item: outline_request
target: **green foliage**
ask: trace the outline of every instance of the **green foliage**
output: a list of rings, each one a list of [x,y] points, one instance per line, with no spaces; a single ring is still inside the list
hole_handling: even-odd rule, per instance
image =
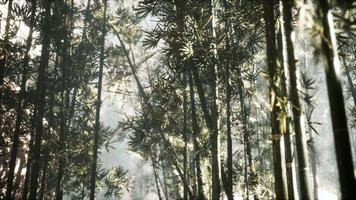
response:
[[[46,93],[43,120],[45,131],[41,144],[40,164],[42,173],[39,194],[45,199],[53,199],[57,191],[56,184],[62,162],[64,171],[62,180],[59,184],[65,199],[87,199],[90,189],[90,175],[93,159],[93,138],[99,69],[99,58],[103,32],[107,32],[104,50],[104,91],[130,100],[128,109],[123,102],[122,112],[124,117],[116,120],[120,122],[118,128],[108,127],[101,121],[99,129],[99,157],[104,149],[108,152],[114,149],[114,144],[123,141],[128,143],[129,151],[154,168],[155,174],[132,177],[131,171],[121,166],[106,169],[99,159],[96,188],[107,198],[120,199],[125,191],[132,192],[133,199],[143,199],[145,194],[161,190],[161,195],[168,199],[181,199],[190,194],[192,199],[202,198],[198,192],[200,185],[203,191],[203,196],[208,197],[214,184],[212,179],[213,141],[214,131],[218,128],[220,154],[216,157],[222,160],[222,179],[228,179],[228,153],[232,154],[232,165],[233,192],[245,198],[274,199],[271,129],[270,103],[280,110],[276,119],[279,131],[285,133],[288,127],[290,99],[284,87],[284,72],[280,59],[276,59],[276,66],[269,66],[268,71],[265,61],[265,33],[262,4],[259,0],[233,0],[213,1],[177,0],[146,0],[131,2],[133,8],[127,6],[126,1],[109,1],[109,9],[105,31],[102,30],[103,16],[103,2],[99,0],[83,1],[51,1],[50,21],[53,26],[50,31],[49,65],[46,71]],[[5,65],[1,69],[4,82],[0,87],[0,159],[4,161],[0,165],[0,199],[4,198],[6,180],[17,117],[22,112],[19,148],[23,171],[27,164],[25,155],[32,159],[30,150],[37,131],[35,122],[37,111],[38,82],[42,42],[46,17],[44,11],[45,0],[40,0],[34,13],[36,22],[31,25],[32,1],[13,1],[11,13],[8,17],[0,14],[1,26],[9,19],[8,32],[0,34],[0,61]],[[334,10],[335,25],[346,86],[350,121],[356,127],[355,54],[355,7],[346,4]],[[300,80],[304,90],[299,92],[308,108],[305,113],[310,134],[318,132],[319,122],[314,121],[315,96],[319,81],[311,77],[306,65]],[[17,171],[20,185],[14,192],[15,198],[20,198],[25,177]],[[27,32],[22,33],[24,26],[33,26],[34,34],[26,41]],[[315,151],[315,137],[307,141],[309,150]],[[315,22],[314,35],[324,28]],[[30,54],[26,56],[27,42],[32,40]],[[8,0],[0,0],[1,8],[7,9]],[[232,150],[227,149],[229,136],[232,140]],[[295,23],[300,23],[299,12],[293,19]],[[144,31],[143,24],[149,20],[149,26]],[[302,45],[306,46],[310,42],[305,38]],[[23,76],[26,87],[21,89]],[[28,67],[23,67],[28,56]],[[226,122],[231,122],[230,131]],[[278,22],[273,29],[280,28]],[[124,113],[132,108],[134,112]],[[308,36],[295,32],[301,37]],[[272,97],[269,103],[267,95]],[[132,188],[133,184],[141,188]],[[197,177],[200,170],[202,177]]]
[[[107,189],[104,196],[107,197],[115,197],[116,199],[120,199],[123,193],[123,191],[125,188],[128,192],[130,187],[129,185],[131,180],[128,177],[128,171],[126,170],[121,166],[108,170],[107,174],[104,179],[105,186]]]

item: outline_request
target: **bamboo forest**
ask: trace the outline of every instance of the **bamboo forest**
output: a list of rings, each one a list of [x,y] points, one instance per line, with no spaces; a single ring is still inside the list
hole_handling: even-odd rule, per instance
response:
[[[0,0],[0,199],[14,200],[210,200],[356,200],[356,0]]]

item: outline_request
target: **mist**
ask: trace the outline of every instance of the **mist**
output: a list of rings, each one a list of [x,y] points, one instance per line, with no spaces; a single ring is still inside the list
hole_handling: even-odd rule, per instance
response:
[[[355,198],[356,154],[356,79],[355,2],[350,0],[324,1],[250,0],[171,1],[107,0],[7,0],[0,3],[0,199],[81,199],[168,200],[172,199],[193,200],[311,199],[332,200]]]

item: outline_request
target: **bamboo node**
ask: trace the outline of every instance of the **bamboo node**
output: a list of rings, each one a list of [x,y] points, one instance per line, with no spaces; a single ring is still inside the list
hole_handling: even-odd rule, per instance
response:
[[[280,139],[282,135],[280,134],[272,134],[271,140],[272,139],[273,141],[277,141],[280,140]]]

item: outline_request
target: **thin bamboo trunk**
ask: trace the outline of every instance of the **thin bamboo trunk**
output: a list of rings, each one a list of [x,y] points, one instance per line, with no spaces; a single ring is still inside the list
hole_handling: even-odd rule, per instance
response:
[[[284,140],[286,159],[286,168],[288,192],[288,196],[290,200],[297,199],[296,180],[295,166],[293,153],[294,151],[294,146],[292,143],[293,138],[292,133],[292,122],[293,120],[291,114],[291,106],[289,102],[287,104],[287,111],[288,115],[285,135]],[[287,97],[289,93],[287,88],[290,88],[290,79],[288,75],[287,77],[289,71],[288,66],[288,61],[286,43],[285,31],[283,15],[283,5],[280,0],[279,6],[281,15],[279,19],[281,25],[278,29],[277,38],[279,51],[279,55],[282,59],[283,67],[283,72],[281,76],[282,80],[282,89],[283,95]]]
[[[22,200],[26,200],[28,197],[28,191],[29,187],[30,175],[33,157],[34,145],[34,131],[31,129],[30,135],[29,148],[27,163],[26,172],[24,181],[24,185],[22,193]],[[54,102],[54,93],[51,93],[51,95],[49,98],[49,120],[49,124],[53,124],[53,112]],[[56,70],[58,63],[58,56],[56,55],[54,66],[55,66],[55,75],[56,73],[57,75]],[[33,120],[31,125],[33,128],[34,129],[35,127],[34,120]],[[34,115],[35,117],[37,112],[35,109],[34,111]]]
[[[95,196],[96,180],[97,162],[98,152],[98,145],[100,126],[100,118],[101,102],[102,84],[103,74],[103,70],[105,58],[105,39],[106,35],[107,5],[107,0],[103,0],[104,7],[103,14],[103,18],[101,30],[100,53],[98,85],[97,99],[96,104],[96,108],[95,127],[93,139],[93,157],[91,173],[90,190],[90,200],[94,200]]]
[[[196,108],[195,101],[195,96],[193,84],[193,79],[191,71],[188,71],[189,75],[189,87],[191,106],[191,116],[193,132],[193,140],[194,156],[194,160],[196,168],[197,178],[198,198],[201,200],[205,200],[203,188],[203,184],[201,168],[200,153],[200,149],[198,141],[199,126],[197,120]]]
[[[69,53],[70,45],[70,24],[72,20],[68,11],[67,6],[68,6],[66,0],[60,0],[59,10],[59,14],[64,16],[62,23],[63,25],[63,36],[62,36],[64,43],[61,49],[62,59],[62,91],[61,100],[62,102],[60,116],[60,125],[59,138],[58,142],[59,144],[58,151],[59,159],[57,169],[56,192],[55,191],[56,200],[60,200],[63,199],[63,184],[62,182],[64,174],[65,169],[65,156],[66,158],[65,149],[65,142],[67,137],[68,127],[69,110],[70,98],[70,89],[68,88],[69,80],[69,73],[70,57]]]
[[[309,158],[308,153],[306,139],[306,135],[304,125],[305,125],[304,121],[303,108],[302,104],[300,103],[300,99],[298,91],[300,87],[298,85],[298,77],[299,71],[296,67],[296,59],[294,53],[294,47],[293,42],[291,36],[293,30],[292,21],[292,7],[293,9],[292,1],[282,0],[281,1],[283,20],[282,27],[284,42],[285,54],[286,64],[288,64],[289,71],[290,91],[290,97],[293,116],[293,123],[295,131],[296,139],[296,147],[298,160],[298,164],[300,185],[300,194],[302,199],[313,199],[313,191],[311,186]]]
[[[244,169],[245,189],[245,198],[249,200],[250,188],[250,177],[252,177],[252,169],[251,171],[252,163],[251,145],[250,142],[249,131],[247,125],[248,125],[248,121],[247,119],[248,115],[246,111],[245,101],[243,93],[244,89],[244,84],[242,78],[241,72],[239,69],[237,74],[238,74],[239,79],[238,88],[240,107],[241,111],[240,114],[242,118],[243,135],[244,155]]]
[[[186,200],[188,199],[188,185],[189,185],[187,169],[188,157],[188,139],[187,118],[187,97],[185,87],[186,89],[186,74],[185,70],[181,73],[183,73],[183,85],[184,89],[183,94],[183,112],[184,117],[183,128],[184,151],[183,160],[183,167],[184,177],[187,184],[184,184],[183,193],[183,199]],[[184,31],[184,27],[185,7],[185,2],[182,0],[175,0],[174,2],[177,10],[177,14],[176,12],[177,18],[176,22],[177,24],[177,29],[179,36],[182,36]],[[184,63],[183,59],[179,56],[178,55],[177,64],[179,65]]]
[[[244,186],[245,184],[244,191],[244,199],[247,200],[249,199],[249,184],[248,167],[248,163],[247,152],[246,137],[246,133],[244,132],[243,140],[243,144],[244,160]]]
[[[231,88],[230,71],[231,65],[230,60],[227,59],[225,65],[226,90],[226,134],[227,154],[226,163],[227,167],[226,180],[226,186],[224,186],[226,195],[228,200],[232,200],[234,199],[233,194],[233,159],[232,140],[231,119]],[[231,25],[228,19],[225,22],[225,26],[227,36],[225,41],[226,43],[226,50],[227,52],[231,51],[230,42],[230,31]],[[225,12],[230,12],[228,4],[226,0],[223,0],[223,3]],[[222,172],[225,169],[221,168]]]
[[[233,159],[232,140],[231,119],[231,88],[229,66],[226,69],[226,77],[227,81],[226,92],[226,120],[227,131],[227,159],[227,185],[226,187],[227,191],[226,193],[228,200],[233,200]]]
[[[49,160],[49,152],[47,151],[46,155],[45,153],[45,158],[43,162],[44,167],[43,165],[43,171],[41,179],[41,186],[39,192],[39,198],[37,199],[42,200],[43,200],[45,195],[47,173]]]
[[[280,101],[281,94],[279,86],[281,79],[280,73],[283,70],[280,65],[280,60],[277,54],[276,37],[275,28],[275,15],[274,8],[275,4],[274,0],[264,0],[264,14],[266,33],[266,44],[268,71],[269,76],[270,80],[270,96],[272,135],[273,159],[274,167],[275,185],[276,199],[288,199],[288,193],[286,176],[285,159],[284,145],[283,140],[284,135],[286,126],[286,120],[280,117],[285,112],[284,106],[283,108],[284,103]]]
[[[219,107],[218,109],[219,101],[219,90],[218,85],[219,87],[218,72],[218,55],[216,41],[216,30],[215,32],[216,24],[216,15],[215,11],[217,2],[216,0],[211,0],[210,3],[211,21],[210,25],[212,37],[212,48],[213,54],[212,65],[210,66],[212,94],[212,104],[211,115],[213,128],[210,136],[211,152],[211,167],[212,195],[212,199],[219,200],[221,191],[220,184],[221,167],[220,158],[220,151],[219,116]]]
[[[169,200],[169,195],[167,194],[169,194],[167,182],[167,175],[166,168],[165,159],[161,159],[161,166],[163,178],[163,183],[164,195],[166,200]],[[160,153],[162,156],[162,146],[160,146]]]
[[[159,184],[159,180],[158,180],[159,178],[157,172],[156,160],[152,157],[154,156],[151,156],[151,160],[154,174],[155,181],[157,192],[159,199],[159,200],[163,200],[160,189]]]
[[[173,165],[176,169],[181,180],[183,184],[183,186],[187,188],[188,196],[189,194],[190,199],[194,199],[194,197],[192,191],[191,191],[187,181],[184,177],[184,173],[183,173],[181,168],[179,166],[178,161],[178,157],[175,153],[171,144],[165,137],[162,130],[159,127],[156,131],[160,134],[157,136],[160,136],[163,140],[165,146],[168,151],[168,152],[172,154],[172,158],[170,159]]]
[[[49,62],[49,58],[51,37],[50,33],[51,31],[51,23],[50,19],[51,15],[51,5],[52,1],[49,0],[44,3],[44,10],[45,8],[44,16],[44,21],[42,29],[43,36],[42,41],[42,46],[40,62],[39,67],[39,72],[37,84],[37,98],[35,106],[35,110],[38,110],[35,117],[36,135],[35,133],[33,156],[33,163],[31,169],[30,188],[30,192],[29,199],[37,199],[38,179],[40,171],[41,146],[43,134],[44,134],[43,119],[45,111],[45,101],[47,85],[47,70]]]
[[[291,135],[290,128],[290,119],[289,120],[288,118],[287,133],[284,138],[285,149],[286,159],[286,168],[287,178],[288,190],[288,194],[289,200],[293,200],[298,198],[296,198],[297,193],[295,185],[296,183],[296,175],[294,159],[293,142],[292,144],[293,136]]]
[[[214,48],[214,58],[214,62],[210,68],[210,72],[212,93],[212,103],[211,112],[209,112],[208,106],[202,82],[199,74],[198,67],[193,60],[190,61],[191,67],[192,76],[194,77],[194,82],[197,88],[197,92],[200,100],[200,106],[203,112],[204,120],[210,132],[210,136],[209,143],[211,147],[211,158],[212,170],[211,168],[212,176],[212,187],[211,194],[213,199],[220,199],[220,178],[221,168],[219,152],[220,147],[219,144],[218,116],[217,99],[217,86],[218,81],[216,76],[217,66],[216,64],[217,60],[217,54],[215,42],[213,42]],[[213,38],[215,38],[215,20],[216,20],[214,15],[215,1],[213,0],[210,3],[211,12],[212,16],[211,25],[211,29]]]
[[[65,156],[64,150],[65,135],[67,131],[66,115],[65,102],[67,102],[67,95],[64,95],[64,92],[66,93],[70,92],[68,90],[62,92],[61,96],[62,102],[60,114],[61,113],[59,140],[58,154],[59,158],[58,162],[57,171],[56,188],[55,186],[56,193],[55,191],[56,200],[60,200],[63,199],[63,194],[62,181],[64,174],[64,168],[65,162],[64,164]]]
[[[34,139],[34,135],[33,130],[31,130],[30,137],[29,145],[29,149],[27,161],[25,177],[24,176],[24,181],[22,193],[22,200],[27,200],[29,186],[31,166],[32,166],[33,154]]]

